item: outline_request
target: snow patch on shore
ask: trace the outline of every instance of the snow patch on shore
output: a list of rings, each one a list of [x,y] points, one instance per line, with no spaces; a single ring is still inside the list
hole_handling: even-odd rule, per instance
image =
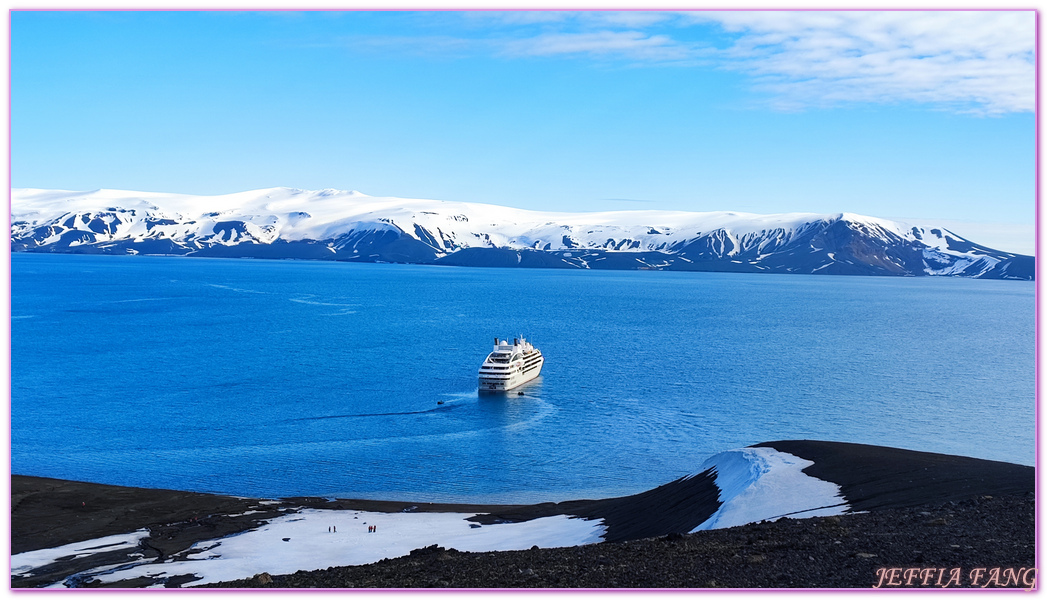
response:
[[[302,570],[317,570],[335,566],[361,565],[406,555],[412,550],[433,545],[473,552],[529,549],[536,545],[542,548],[567,547],[601,542],[606,529],[601,520],[589,520],[558,515],[519,523],[504,523],[480,526],[464,520],[475,515],[459,513],[384,513],[311,509],[276,518],[256,529],[231,536],[195,544],[185,555],[185,559],[156,564],[153,560],[103,566],[80,574],[102,582],[113,582],[141,577],[167,578],[185,574],[194,574],[202,578],[185,585],[190,586],[247,578],[259,573],[286,574]],[[34,564],[23,573],[66,554],[54,552],[38,561],[23,559],[27,553],[13,557],[13,564]],[[99,545],[100,539],[78,545],[86,547]],[[369,526],[377,526],[377,532],[369,533]]]
[[[291,573],[300,569],[313,570],[330,566],[367,564],[408,554],[411,550],[436,544],[448,548],[474,552],[528,549],[535,545],[546,548],[571,546],[599,542],[605,528],[597,521],[570,518],[560,515],[519,523],[507,523],[474,527],[464,519],[473,515],[454,513],[373,513],[311,509],[276,519],[256,530],[215,542],[205,542],[210,549],[193,557],[206,562],[196,567],[204,579],[191,585],[249,577],[258,572]],[[377,526],[375,533],[368,533],[369,526]],[[338,531],[329,533],[327,529],[329,525]]]
[[[767,520],[775,520],[783,516],[808,517],[844,514],[849,508],[842,496],[839,485],[806,475],[801,470],[815,463],[796,456],[765,447],[751,447],[727,451],[713,456],[702,465],[700,472],[713,468],[722,506],[710,517],[691,532],[737,526]]]
[[[59,559],[70,560],[98,553],[137,547],[140,541],[148,537],[151,533],[146,529],[141,529],[131,533],[112,535],[101,538],[68,544],[59,547],[36,550],[13,555],[10,562],[12,575],[24,575],[41,566],[58,561]]]

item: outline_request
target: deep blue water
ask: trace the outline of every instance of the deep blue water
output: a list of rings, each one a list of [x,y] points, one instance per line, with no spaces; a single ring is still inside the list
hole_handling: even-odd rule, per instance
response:
[[[763,441],[804,438],[868,443],[1034,464],[1034,284],[1025,282],[922,278],[493,269],[288,261],[14,254],[12,260],[11,472],[126,485],[258,496],[309,495],[443,501],[535,501],[622,495],[649,489],[695,470],[711,454]],[[547,356],[541,378],[515,395],[477,395],[476,371],[495,338],[524,334]]]

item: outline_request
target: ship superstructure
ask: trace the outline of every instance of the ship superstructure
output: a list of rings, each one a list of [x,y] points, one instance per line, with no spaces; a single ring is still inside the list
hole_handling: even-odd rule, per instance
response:
[[[522,337],[509,341],[496,338],[493,350],[487,357],[479,369],[478,376],[479,390],[497,392],[510,390],[537,377],[540,373],[545,360],[541,352]]]

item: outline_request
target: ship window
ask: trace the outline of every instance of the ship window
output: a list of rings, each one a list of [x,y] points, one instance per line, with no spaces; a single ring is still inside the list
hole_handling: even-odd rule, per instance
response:
[[[489,357],[489,361],[497,363],[504,363],[508,362],[508,353],[494,352]]]

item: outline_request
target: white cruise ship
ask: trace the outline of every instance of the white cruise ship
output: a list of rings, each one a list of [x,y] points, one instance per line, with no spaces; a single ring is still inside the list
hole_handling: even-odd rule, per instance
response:
[[[502,341],[495,337],[494,348],[480,367],[478,375],[480,391],[506,391],[512,389],[537,377],[540,373],[545,359],[539,350],[523,338],[514,339],[511,344],[508,340]]]

